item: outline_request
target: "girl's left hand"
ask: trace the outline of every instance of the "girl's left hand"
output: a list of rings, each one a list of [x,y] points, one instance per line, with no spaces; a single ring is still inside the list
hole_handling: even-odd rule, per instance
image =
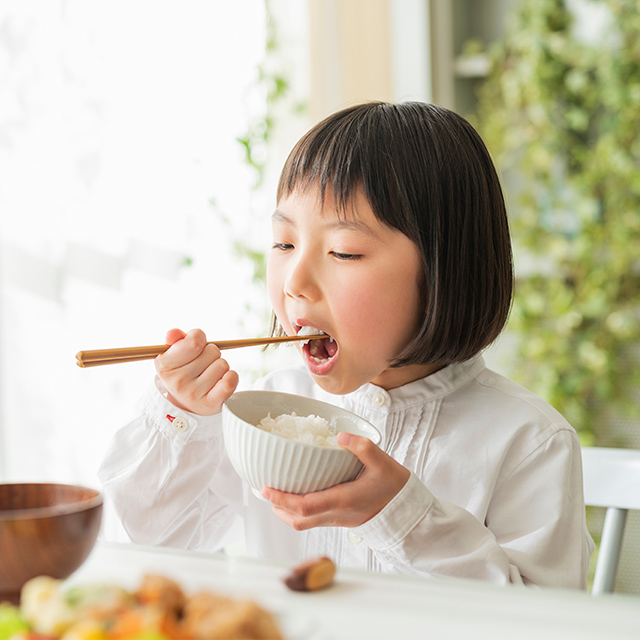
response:
[[[262,495],[273,504],[273,512],[286,524],[299,531],[323,526],[355,527],[365,523],[382,510],[402,488],[410,478],[410,472],[368,439],[343,432],[338,435],[338,444],[355,454],[364,463],[364,468],[356,480],[302,496],[283,492],[270,488],[262,489]]]

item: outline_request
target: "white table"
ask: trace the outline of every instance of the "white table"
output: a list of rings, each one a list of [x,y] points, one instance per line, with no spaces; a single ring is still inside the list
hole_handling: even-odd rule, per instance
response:
[[[177,580],[187,592],[203,588],[237,597],[250,597],[280,616],[291,640],[365,639],[404,640],[420,639],[439,640],[454,639],[475,640],[483,639],[590,640],[640,639],[640,598],[618,595],[595,598],[583,592],[555,589],[532,589],[521,587],[497,587],[479,582],[420,578],[339,570],[334,585],[327,590],[311,593],[292,592],[283,585],[282,579],[290,567],[279,564],[227,556],[103,542],[99,542],[87,561],[70,579],[74,582],[114,582],[126,587],[135,587],[144,572],[162,573]]]

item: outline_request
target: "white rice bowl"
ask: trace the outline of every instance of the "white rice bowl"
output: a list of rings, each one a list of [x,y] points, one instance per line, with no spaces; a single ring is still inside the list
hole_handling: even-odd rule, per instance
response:
[[[355,455],[337,445],[336,435],[342,431],[367,437],[377,444],[381,441],[380,433],[367,421],[352,413],[330,404],[295,395],[277,392],[256,390],[238,392],[226,401],[222,409],[223,428],[226,450],[232,464],[239,475],[259,497],[262,488],[269,487],[292,493],[303,494],[320,490],[355,479],[362,469],[362,464]]]

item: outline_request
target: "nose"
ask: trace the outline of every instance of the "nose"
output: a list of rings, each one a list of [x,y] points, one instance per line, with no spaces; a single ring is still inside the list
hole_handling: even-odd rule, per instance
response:
[[[312,301],[317,299],[319,290],[317,279],[317,271],[313,266],[311,258],[303,254],[299,254],[296,259],[291,261],[284,282],[284,289],[285,295],[291,298],[297,298],[306,299]]]

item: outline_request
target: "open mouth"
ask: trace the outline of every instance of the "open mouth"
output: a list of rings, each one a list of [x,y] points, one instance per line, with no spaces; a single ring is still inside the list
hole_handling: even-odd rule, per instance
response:
[[[302,335],[309,336],[309,340],[302,341],[303,349],[307,351],[309,358],[316,363],[325,363],[335,356],[338,350],[338,345],[332,337],[314,339],[313,336],[318,335],[329,335],[322,331],[312,326],[303,326],[298,329],[297,334]]]

